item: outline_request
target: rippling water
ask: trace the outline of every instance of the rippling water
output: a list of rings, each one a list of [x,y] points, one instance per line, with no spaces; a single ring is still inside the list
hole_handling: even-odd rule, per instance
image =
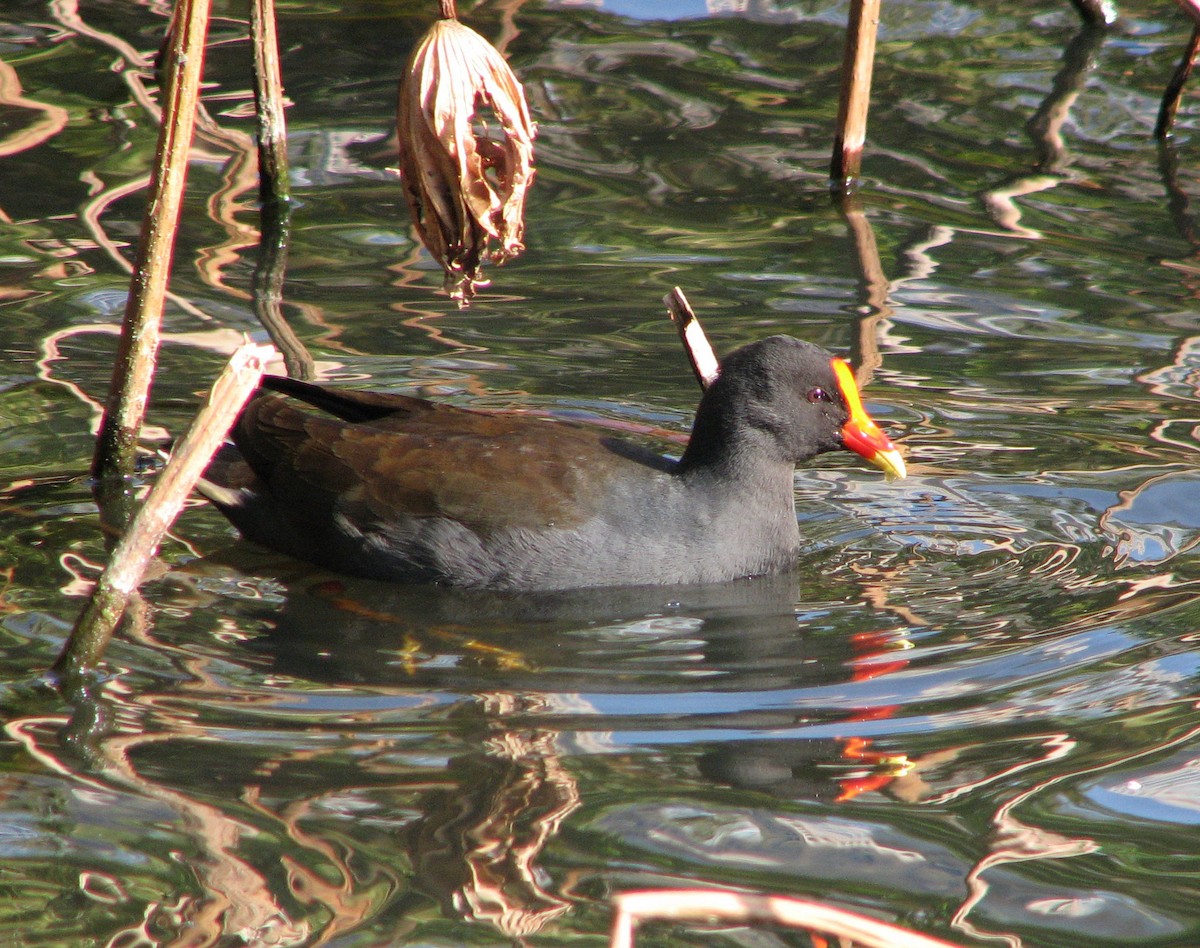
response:
[[[885,4],[866,167],[856,209],[832,204],[825,185],[845,8],[828,2],[487,3],[465,19],[501,45],[526,84],[541,133],[526,252],[468,310],[456,310],[408,228],[389,139],[396,76],[432,5],[284,3],[281,26],[296,207],[284,313],[326,377],[490,407],[522,406],[626,427],[676,450],[697,394],[659,299],[682,285],[720,350],[781,330],[878,362],[867,400],[909,455],[911,478],[891,485],[847,459],[826,457],[797,474],[798,517],[810,543],[791,576],[719,586],[515,596],[376,586],[327,575],[239,543],[219,515],[198,504],[180,518],[142,602],[88,693],[58,694],[44,680],[106,556],[86,475],[98,405],[105,394],[155,135],[149,66],[165,26],[163,5],[9,1],[0,22],[0,504],[0,893],[0,943],[23,945],[597,943],[609,925],[611,893],[638,887],[710,885],[815,897],[969,946],[1200,945],[1200,599],[1200,278],[1196,106],[1185,98],[1175,141],[1161,150],[1151,138],[1158,98],[1189,30],[1169,5],[1130,2],[1111,31],[1081,31],[1069,4],[893,1]],[[242,8],[218,3],[203,120],[193,163],[148,441],[174,438],[242,332],[262,337],[249,303],[258,222]],[[795,935],[731,928],[701,933],[648,927],[642,944],[795,944]]]

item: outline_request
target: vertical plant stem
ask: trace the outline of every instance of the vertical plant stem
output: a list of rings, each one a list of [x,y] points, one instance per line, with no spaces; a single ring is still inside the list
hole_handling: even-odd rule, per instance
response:
[[[1111,25],[1117,20],[1117,11],[1115,3],[1110,0],[1072,0],[1073,4],[1086,23],[1102,25]]]
[[[93,460],[93,474],[102,479],[125,478],[133,473],[137,440],[145,413],[161,336],[162,306],[168,282],[194,124],[211,0],[178,0],[163,68],[164,82],[163,115],[140,240],[134,267],[110,389]]]
[[[1183,54],[1164,92],[1154,134],[1157,139],[1164,139],[1172,135],[1175,117],[1188,79],[1193,69],[1197,53],[1200,49],[1200,22],[1194,28]]]
[[[274,0],[252,0],[250,18],[254,63],[254,91],[258,132],[258,149],[260,180],[260,198],[264,205],[286,205],[290,196],[286,125],[283,103],[283,88],[278,46]]]
[[[69,678],[76,678],[99,662],[164,533],[169,528],[228,431],[241,408],[257,386],[267,362],[276,355],[270,346],[246,344],[235,353],[213,386],[208,399],[115,548],[86,608],[82,613],[53,670]]]
[[[847,28],[838,116],[831,166],[831,184],[834,189],[844,190],[853,186],[860,173],[869,107],[874,57],[881,5],[881,0],[851,0]]]
[[[312,357],[283,319],[281,305],[288,252],[291,213],[289,168],[282,74],[279,53],[275,0],[251,0],[251,30],[254,55],[254,90],[256,109],[260,182],[260,246],[253,282],[253,298],[256,315],[283,353],[289,376],[309,380],[314,374]]]

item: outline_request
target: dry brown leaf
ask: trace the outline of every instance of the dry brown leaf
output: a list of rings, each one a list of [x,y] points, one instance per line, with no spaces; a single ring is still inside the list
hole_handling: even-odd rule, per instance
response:
[[[434,24],[414,50],[400,85],[397,123],[400,147],[400,164],[406,196],[421,240],[446,271],[445,288],[463,306],[486,281],[479,275],[484,259],[499,264],[523,252],[525,194],[533,178],[533,140],[537,131],[530,117],[521,85],[499,52],[478,33],[454,19],[443,19]]]

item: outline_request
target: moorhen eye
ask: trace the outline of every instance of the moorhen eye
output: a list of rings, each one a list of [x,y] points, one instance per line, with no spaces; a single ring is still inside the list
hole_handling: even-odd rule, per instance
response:
[[[895,476],[904,476],[904,460],[864,410],[850,368],[818,346],[776,335],[730,353],[699,405],[687,449],[678,461],[614,438],[611,429],[542,418],[523,413],[470,410],[397,394],[347,391],[269,375],[242,413],[227,444],[209,466],[199,488],[249,540],[338,571],[378,579],[509,590],[544,590],[604,586],[719,582],[794,569],[802,543],[794,507],[794,465],[830,449],[846,448]],[[816,411],[765,437],[757,417],[794,418],[797,400],[832,401],[830,393],[846,404],[848,419]],[[800,386],[769,383],[775,378],[800,379]]]

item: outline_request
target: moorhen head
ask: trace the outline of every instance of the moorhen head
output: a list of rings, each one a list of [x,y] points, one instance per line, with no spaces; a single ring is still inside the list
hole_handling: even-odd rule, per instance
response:
[[[794,506],[794,466],[823,452],[848,448],[896,477],[906,474],[901,456],[864,410],[848,365],[815,345],[775,335],[741,348],[722,361],[720,374],[701,398],[687,448],[679,460],[668,459],[593,427],[526,414],[469,410],[403,395],[341,390],[269,376],[238,419],[231,439],[209,468],[200,489],[249,540],[337,571],[371,578],[511,590],[719,582],[793,568],[801,543]]]

